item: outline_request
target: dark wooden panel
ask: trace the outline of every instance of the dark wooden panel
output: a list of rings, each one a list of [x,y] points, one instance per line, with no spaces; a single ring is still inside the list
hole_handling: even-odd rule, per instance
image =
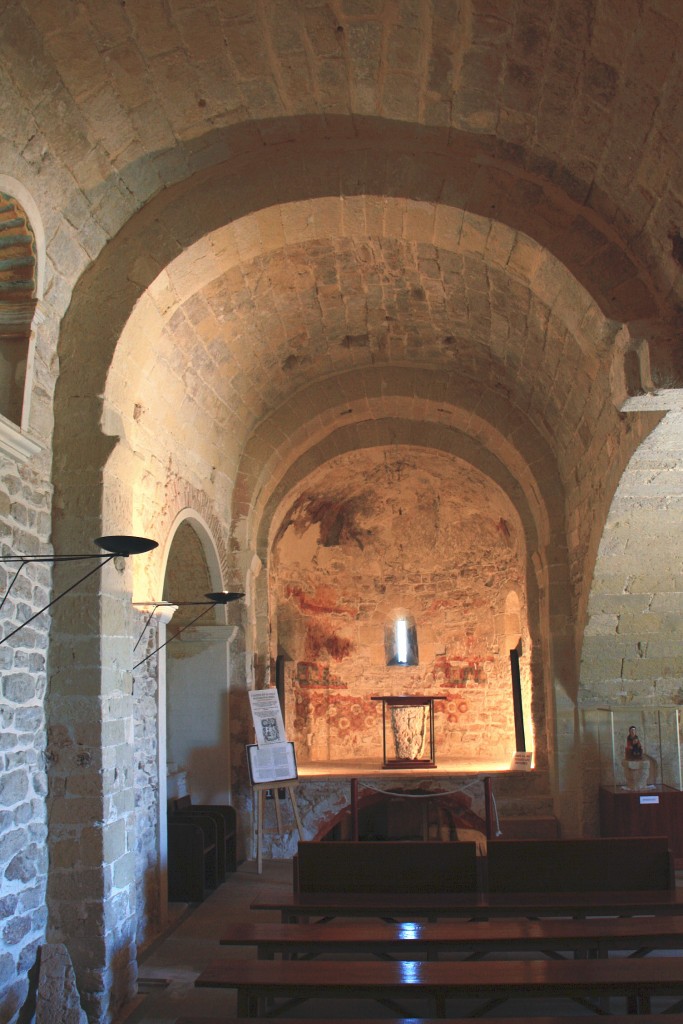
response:
[[[472,892],[477,889],[476,843],[410,842],[348,842],[344,841],[326,842],[301,841],[296,855],[295,884],[301,893],[333,892],[382,893],[407,893]]]
[[[555,892],[656,890],[674,888],[673,861],[667,836],[652,837],[583,839],[571,840],[499,840],[488,843],[488,887],[490,892]]]
[[[676,859],[683,859],[683,792],[663,787],[643,792],[631,792],[601,786],[599,794],[601,835],[606,836],[642,836],[665,835],[669,838],[673,854]],[[658,803],[651,802],[656,796]]]

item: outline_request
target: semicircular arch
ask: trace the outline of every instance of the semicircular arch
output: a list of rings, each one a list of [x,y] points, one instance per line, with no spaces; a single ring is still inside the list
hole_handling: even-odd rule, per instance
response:
[[[482,160],[482,138],[459,138],[393,123],[383,125],[373,122],[370,142],[355,122],[353,137],[296,142],[274,146],[270,161],[256,160],[248,147],[228,164],[213,165],[156,195],[127,222],[78,282],[64,322],[60,346],[65,362],[57,402],[66,401],[75,383],[65,361],[84,345],[90,353],[89,366],[79,365],[80,379],[93,394],[102,394],[115,347],[134,306],[167,265],[201,239],[251,213],[282,203],[291,203],[327,196],[408,196],[420,202],[434,203],[488,218],[493,208],[498,222],[523,231],[555,255],[592,294],[605,315],[620,322],[651,317],[659,310],[656,289],[643,284],[644,271],[636,266],[612,228],[549,182],[497,160]],[[612,274],[600,273],[600,265],[621,267],[617,288]]]

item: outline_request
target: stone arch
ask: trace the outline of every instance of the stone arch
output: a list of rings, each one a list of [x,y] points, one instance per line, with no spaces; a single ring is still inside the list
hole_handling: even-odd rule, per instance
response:
[[[212,523],[194,507],[186,506],[177,513],[170,527],[163,547],[161,568],[162,578],[166,582],[170,553],[181,527],[191,527],[199,542],[206,564],[208,575],[206,582],[212,590],[220,590],[224,588],[225,553],[220,542],[220,532],[216,533],[217,524],[215,514],[211,514]],[[201,499],[201,494],[195,496]]]
[[[374,409],[374,415],[354,425],[340,427],[317,439],[312,438],[308,449],[288,466],[285,459],[270,493],[258,496],[253,527],[259,566],[268,566],[270,549],[290,494],[312,470],[342,453],[367,447],[413,445],[455,455],[486,475],[505,493],[519,515],[524,533],[528,561],[526,578],[528,631],[532,644],[532,655],[525,665],[529,675],[529,705],[537,722],[545,721],[545,735],[538,734],[537,765],[555,771],[554,763],[549,763],[546,739],[555,724],[555,687],[559,688],[563,700],[573,706],[577,689],[576,664],[565,652],[573,647],[573,617],[570,605],[566,548],[563,542],[561,483],[551,476],[540,484],[525,482],[519,465],[514,462],[506,463],[502,455],[504,444],[496,453],[492,438],[475,429],[475,440],[454,424],[383,417]],[[268,571],[260,573],[253,583],[257,616],[266,621],[269,615]],[[267,630],[255,641],[262,660],[267,658]],[[539,501],[539,490],[547,499],[547,505]],[[423,416],[429,407],[426,403],[420,408]]]
[[[446,424],[435,413],[439,403],[420,402],[420,419],[412,421],[400,413],[406,402],[398,401],[394,408],[381,401],[372,402],[372,388],[368,386],[362,420],[354,424],[338,426],[308,439],[308,447],[299,452],[295,437],[289,437],[295,454],[289,461],[283,452],[278,474],[274,473],[271,488],[265,489],[261,480],[254,488],[253,545],[260,564],[267,564],[270,545],[286,495],[314,468],[340,452],[380,444],[416,444],[457,454],[493,479],[509,497],[523,522],[529,559],[527,588],[529,607],[529,627],[534,645],[534,660],[530,668],[537,680],[546,679],[545,701],[549,703],[549,725],[553,723],[551,677],[571,701],[575,700],[577,683],[574,659],[558,658],[558,652],[574,644],[567,555],[564,534],[562,484],[553,472],[552,461],[537,454],[535,468],[544,467],[540,479],[536,479],[520,456],[489,423],[488,431],[469,414],[462,422],[455,406]],[[265,618],[268,606],[267,574],[262,573],[255,582],[257,613]],[[554,623],[552,648],[548,639],[550,615]],[[475,438],[467,434],[467,426]]]
[[[532,723],[532,671],[535,696],[533,721],[536,740],[537,767],[548,771],[548,734],[554,723],[552,702],[546,716],[545,682],[548,674],[544,673],[542,632],[548,632],[546,618],[547,612],[540,595],[540,588],[527,547],[529,533],[533,544],[533,522],[526,511],[526,528],[521,521],[525,513],[523,497],[512,488],[512,495],[505,490],[512,480],[499,467],[497,475],[492,469],[493,458],[484,470],[481,460],[477,466],[470,453],[458,444],[459,436],[454,436],[450,445],[443,436],[434,435],[428,447],[428,431],[418,440],[400,432],[400,423],[377,420],[372,423],[366,438],[354,436],[352,443],[346,443],[343,437],[333,439],[329,447],[319,446],[314,462],[306,463],[299,476],[288,478],[288,486],[278,491],[279,501],[272,506],[272,518],[262,525],[262,534],[268,536],[268,547],[264,554],[271,578],[263,589],[262,597],[264,604],[269,601],[269,631],[271,645],[277,640],[277,653],[281,648],[292,665],[288,679],[287,690],[292,709],[296,708],[295,723],[303,757],[316,759],[313,749],[320,753],[330,741],[335,750],[340,741],[326,719],[325,702],[325,679],[330,678],[330,701],[338,708],[346,708],[339,723],[346,721],[345,714],[358,715],[357,694],[367,694],[359,680],[373,680],[375,686],[380,685],[384,674],[380,647],[385,653],[387,624],[393,625],[396,609],[401,606],[406,616],[418,613],[416,608],[402,604],[400,579],[403,570],[393,566],[388,575],[388,589],[382,588],[375,594],[371,581],[363,588],[362,611],[354,614],[354,587],[357,583],[359,568],[346,577],[344,568],[355,549],[354,538],[365,536],[362,526],[363,514],[370,513],[372,524],[366,536],[368,547],[362,558],[369,557],[373,565],[382,565],[383,543],[377,540],[381,534],[392,546],[381,520],[376,518],[375,501],[371,496],[373,484],[367,490],[364,483],[352,476],[348,480],[348,502],[341,498],[347,495],[345,486],[339,494],[329,476],[329,466],[353,452],[354,457],[362,452],[364,460],[373,464],[373,455],[368,459],[369,448],[380,448],[399,459],[404,451],[408,466],[415,460],[415,453],[419,452],[416,465],[426,465],[439,452],[441,465],[446,465],[442,455],[452,457],[453,464],[467,465],[471,472],[460,478],[464,480],[468,475],[487,481],[489,498],[496,491],[505,496],[506,518],[515,523],[513,533],[518,539],[519,565],[524,592],[529,594],[528,604],[533,622],[524,629],[525,640],[533,636],[533,647],[527,644],[525,674],[528,722]],[[428,681],[424,685],[447,688],[436,692],[448,692],[454,670],[448,657],[440,657],[434,644],[442,641],[444,633],[440,633],[438,642],[434,633],[437,611],[426,605],[423,597],[414,602],[421,612],[421,625],[426,641],[424,656],[420,645],[420,667],[406,675]],[[509,672],[507,652],[490,659],[491,681],[495,680],[494,689],[500,696],[501,676],[504,695],[509,689]],[[490,618],[476,619],[475,634],[483,629],[493,645],[500,635],[499,614],[492,609]],[[327,464],[328,491],[323,491],[319,502],[312,494],[318,495],[317,483],[310,492],[307,482],[310,478],[319,479],[319,473]],[[459,588],[444,578],[438,589],[440,597],[447,605]],[[424,570],[424,586],[419,589],[427,594],[439,567],[430,564],[428,555]],[[360,750],[367,741],[358,721],[353,727],[356,733],[353,740],[354,748]],[[322,567],[329,559],[323,554],[326,548],[332,548],[330,556],[335,569],[328,580]],[[462,639],[450,634],[449,653],[462,648]],[[291,559],[292,573],[282,571],[281,563],[285,550]],[[478,682],[487,679],[483,663],[475,661]],[[319,543],[311,533],[315,523],[328,523],[320,527],[321,535]],[[407,559],[406,572],[412,575],[418,571],[411,560]],[[447,561],[453,557],[452,548],[440,549]],[[364,640],[356,649],[355,637],[357,632]],[[275,567],[271,573],[271,551],[275,551]],[[313,555],[310,545],[317,543],[317,554]],[[482,652],[475,642],[471,652]],[[415,549],[422,551],[416,536]],[[295,511],[290,519],[293,496]],[[330,757],[340,757],[340,753],[330,753]],[[279,546],[287,536],[284,549]],[[311,721],[317,722],[314,728],[309,727]],[[270,652],[273,657],[276,649],[274,645]],[[525,537],[522,545],[520,528]],[[322,670],[330,675],[319,676]],[[388,511],[393,500],[389,497]],[[539,629],[539,621],[546,623]],[[311,557],[310,568],[305,568]],[[399,565],[405,566],[402,557]],[[380,531],[375,535],[375,525]],[[452,578],[458,578],[457,570]],[[468,565],[466,556],[463,564]],[[527,603],[525,598],[525,619]]]
[[[326,139],[306,134],[306,118],[302,118],[299,139],[272,145],[266,167],[260,138],[256,147],[248,129],[239,128],[230,134],[236,153],[229,163],[213,166],[159,193],[133,216],[79,280],[63,323],[59,349],[62,368],[55,396],[54,499],[54,541],[66,551],[84,529],[100,534],[102,523],[116,517],[122,530],[138,516],[122,486],[102,495],[102,471],[114,451],[126,471],[121,478],[124,484],[134,458],[126,439],[130,415],[112,423],[102,401],[116,348],[132,310],[150,288],[163,306],[164,268],[181,253],[216,230],[279,203],[295,203],[328,196],[406,197],[435,205],[446,215],[442,224],[463,223],[463,213],[488,218],[494,207],[497,221],[524,232],[555,255],[594,298],[600,317],[622,322],[668,321],[667,291],[608,222],[573,199],[542,175],[510,162],[490,140],[454,133],[417,129],[373,119],[330,121]],[[71,646],[85,670],[76,672],[57,699],[56,721],[69,719],[71,694],[86,691],[95,719],[101,714],[101,692],[118,693],[121,665],[127,665],[128,638],[103,636],[95,629],[96,639],[77,638]],[[563,620],[554,632],[554,655],[543,657],[569,679],[573,677],[574,642]],[[550,569],[548,592],[560,602],[567,583],[564,563]],[[406,212],[406,227],[414,237],[423,237],[418,206]],[[127,587],[117,585],[101,602],[122,604]],[[167,509],[163,493],[159,503],[169,521],[178,509],[174,498]],[[93,960],[93,950],[87,947],[77,951],[85,969]],[[102,912],[114,928],[114,905],[106,898]],[[61,619],[56,625],[56,635],[69,628]],[[144,516],[154,516],[157,507],[144,508]],[[109,981],[108,968],[102,971],[105,988]],[[664,330],[662,350],[671,338]],[[355,209],[350,202],[345,209],[351,217]],[[550,687],[556,674],[548,672]],[[229,495],[230,480],[222,492]]]
[[[487,148],[486,140],[444,135],[390,123],[382,130],[373,118],[364,130],[361,118],[354,138],[321,144],[290,143],[274,147],[270,163],[254,166],[253,147],[248,144],[230,164],[213,166],[160,193],[135,214],[78,282],[62,334],[61,347],[66,355],[74,345],[89,344],[93,333],[99,357],[87,368],[91,394],[101,394],[113,351],[132,308],[160,271],[184,250],[213,231],[267,206],[267,196],[277,196],[280,202],[294,202],[319,196],[339,194],[339,181],[346,195],[402,195],[487,217],[494,208],[497,221],[523,231],[557,256],[596,298],[604,313],[619,322],[652,317],[659,308],[656,289],[635,283],[643,276],[611,229],[600,223],[600,218],[572,200],[556,186],[494,158],[487,162],[478,159]],[[601,263],[623,267],[618,289],[598,270]],[[404,152],[411,152],[410,165],[401,159]],[[64,381],[64,399],[68,397],[68,383]],[[530,189],[536,200],[530,203]]]
[[[428,202],[440,201],[442,209],[488,215],[493,206],[502,223],[523,225],[525,232],[554,251],[590,290],[604,310],[624,320],[652,316],[658,307],[652,290],[647,298],[640,288],[608,288],[592,263],[599,224],[591,224],[591,245],[584,234],[586,211],[545,181],[536,181],[538,208],[544,217],[527,216],[527,203],[514,207],[510,186],[514,170],[499,163],[479,164],[475,155],[483,141],[458,138],[458,146],[429,133],[424,149],[411,150],[417,164],[409,172],[399,157],[413,137],[412,130],[394,124],[388,127],[379,146],[375,136],[371,146],[360,130],[355,139],[340,142],[338,147],[296,144],[281,148],[276,155],[282,159],[275,174],[274,165],[253,167],[250,146],[231,166],[212,167],[162,193],[134,216],[80,280],[64,324],[60,346],[66,359],[56,395],[56,451],[69,448],[68,423],[74,420],[59,414],[78,394],[94,396],[81,403],[89,421],[99,420],[99,402],[115,346],[133,306],[159,275],[159,270],[194,242],[239,217],[267,207],[264,197],[270,194],[290,203],[338,191],[340,179],[351,195],[411,195]],[[87,365],[80,364],[78,378],[72,376],[75,360],[68,358],[75,346],[93,341]],[[70,505],[68,472],[56,477],[57,499]],[[610,229],[604,228],[598,248],[604,255],[617,243]],[[99,437],[100,457],[91,446],[96,465],[105,459],[112,442]],[[623,270],[625,284],[638,277],[638,267],[630,274],[619,251],[614,257]],[[477,189],[464,188],[474,169]],[[147,253],[143,264],[137,251],[144,243]],[[403,169],[397,177],[388,172],[397,165]],[[79,495],[97,493],[96,486]],[[459,188],[444,185],[459,182]]]

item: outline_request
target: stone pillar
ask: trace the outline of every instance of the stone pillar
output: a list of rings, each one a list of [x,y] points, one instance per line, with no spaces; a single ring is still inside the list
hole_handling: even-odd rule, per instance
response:
[[[58,605],[51,654],[51,686],[48,719],[50,854],[51,869],[48,890],[49,921],[48,940],[66,944],[73,961],[83,1004],[91,1021],[107,1021],[135,991],[136,978],[134,730],[131,664],[130,594],[125,584],[125,560],[118,560],[108,565],[73,598]],[[98,599],[97,584],[106,592]]]
[[[141,666],[135,681],[136,711],[136,800],[138,812],[138,825],[136,834],[138,923],[137,928],[138,942],[143,942],[151,936],[147,933],[156,926],[163,930],[168,916],[167,880],[168,864],[167,820],[167,691],[166,656],[155,655]],[[179,606],[165,605],[154,609],[153,614],[155,640],[150,646],[161,646],[167,642],[167,627]],[[156,873],[156,907],[150,906],[149,871]],[[147,778],[143,773],[143,762],[148,765]],[[146,805],[140,814],[142,802]]]

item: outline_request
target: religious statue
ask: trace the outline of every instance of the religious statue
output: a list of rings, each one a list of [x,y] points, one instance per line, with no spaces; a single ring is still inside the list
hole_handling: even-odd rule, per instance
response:
[[[625,751],[623,765],[626,784],[626,788],[637,791],[646,788],[649,771],[649,762],[644,753],[642,744],[637,732],[636,726],[632,725],[628,730],[625,743]]]
[[[629,729],[626,739],[625,752],[625,759],[628,761],[642,760],[643,756],[643,748],[637,733],[636,727],[632,725]]]

